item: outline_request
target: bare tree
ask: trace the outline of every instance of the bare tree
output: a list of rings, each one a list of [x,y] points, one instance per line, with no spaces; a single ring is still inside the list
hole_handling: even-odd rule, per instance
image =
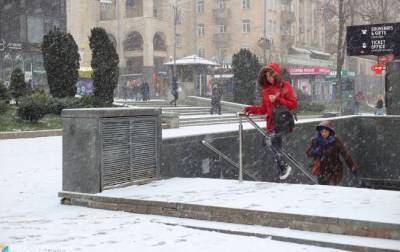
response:
[[[346,29],[345,29],[347,25],[353,25],[360,22],[359,14],[358,10],[360,6],[364,4],[364,1],[358,0],[327,0],[324,5],[322,12],[326,21],[330,20],[331,26],[330,24],[331,29],[327,29],[328,32],[327,35],[328,40],[326,44],[328,51],[333,52],[334,47],[337,56],[336,61],[336,101],[341,101],[342,76],[341,74],[343,67],[346,54],[346,42],[345,38],[346,34]],[[334,23],[336,20],[336,24]]]
[[[362,3],[359,7],[357,13],[362,19],[364,21],[369,24],[385,23],[394,22],[396,21],[396,16],[400,11],[400,0],[367,0]]]

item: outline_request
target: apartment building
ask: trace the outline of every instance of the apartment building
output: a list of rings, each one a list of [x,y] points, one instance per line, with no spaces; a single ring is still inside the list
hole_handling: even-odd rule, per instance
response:
[[[164,0],[87,0],[83,1],[79,0],[67,0],[67,31],[71,33],[78,44],[81,57],[81,68],[86,69],[90,68],[91,52],[89,45],[89,40],[90,32],[93,27],[103,27],[107,32],[110,38],[113,42],[119,55],[120,63],[120,81],[116,95],[121,95],[122,87],[128,82],[134,80],[140,82],[153,82],[151,93],[156,93],[164,86],[168,85],[168,78],[167,69],[163,64],[172,57],[173,47],[173,18],[171,15],[173,9],[169,2]]]
[[[230,65],[233,54],[238,52],[242,48],[249,49],[259,57],[262,62],[279,62],[286,66],[293,67],[292,73],[296,76],[295,80],[300,83],[303,78],[309,82],[319,75],[327,73],[319,68],[330,66],[329,55],[323,52],[324,44],[324,30],[318,11],[320,0],[88,0],[84,1],[76,0],[67,0],[67,31],[73,35],[79,47],[82,60],[81,67],[89,67],[91,55],[88,40],[90,29],[96,26],[104,27],[115,44],[120,57],[121,83],[133,78],[139,78],[145,81],[155,82],[154,91],[160,85],[168,85],[167,74],[170,69],[166,68],[163,64],[174,59],[194,54],[223,65]],[[204,77],[193,81],[205,82]],[[316,68],[308,72],[303,69]]]

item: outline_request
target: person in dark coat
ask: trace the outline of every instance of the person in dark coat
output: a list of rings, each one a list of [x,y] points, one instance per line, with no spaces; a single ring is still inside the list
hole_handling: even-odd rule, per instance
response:
[[[212,114],[215,112],[221,115],[221,100],[223,93],[222,89],[216,86],[212,89],[211,103],[211,107],[210,114]]]
[[[143,101],[147,101],[150,100],[149,95],[149,86],[147,82],[144,82],[141,87],[141,89],[142,97]]]
[[[171,89],[171,94],[173,95],[174,99],[170,101],[170,104],[174,104],[175,107],[176,105],[176,103],[179,97],[178,90],[178,85],[176,77],[174,77],[172,78]]]
[[[343,176],[343,165],[340,157],[341,155],[354,176],[357,176],[357,172],[358,168],[353,161],[349,152],[341,140],[335,133],[330,121],[322,121],[316,128],[317,132],[316,136],[311,139],[311,143],[306,152],[307,156],[315,160],[319,160],[320,166],[320,171],[318,177],[318,183],[324,185],[337,185],[341,180]]]
[[[291,167],[283,159],[280,153],[282,146],[282,137],[286,132],[278,131],[278,125],[274,125],[273,115],[274,111],[280,110],[283,108],[293,112],[297,107],[297,101],[292,87],[288,81],[283,79],[281,73],[281,68],[279,64],[273,63],[264,66],[258,74],[257,82],[262,88],[262,101],[260,105],[256,106],[247,106],[242,110],[247,114],[266,115],[267,131],[270,135],[270,141],[266,141],[266,144],[271,147],[273,153],[276,166],[280,179],[286,179],[289,175],[291,171]]]
[[[140,99],[140,87],[139,83],[135,80],[133,83],[132,90],[133,96],[134,96],[136,101],[139,101]]]

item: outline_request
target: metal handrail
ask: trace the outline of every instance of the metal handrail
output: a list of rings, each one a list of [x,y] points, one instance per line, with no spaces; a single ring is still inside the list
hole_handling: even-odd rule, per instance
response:
[[[243,135],[242,134],[241,132],[243,129],[242,122],[241,118],[244,117],[248,120],[253,127],[265,137],[271,137],[267,133],[250,118],[247,114],[238,112],[240,113],[236,114],[239,116],[239,136]],[[291,156],[287,153],[281,149],[280,153],[293,163],[296,167],[300,170],[312,181],[316,184],[317,184],[317,180],[313,177],[307,172],[303,169],[301,164]],[[240,145],[239,157],[239,161],[242,157],[242,142],[241,144],[242,140],[240,137],[240,142],[239,147]],[[240,164],[239,170],[243,170],[242,164]]]
[[[240,171],[239,166],[240,168],[240,161],[239,164],[235,162],[223,153],[217,149],[208,142],[206,140],[202,140],[202,144],[204,145],[217,154],[231,165],[239,170],[239,181],[242,181],[243,179],[243,173],[249,177],[255,180],[256,180],[256,177],[247,171],[245,170]],[[241,174],[242,172],[242,176]]]
[[[208,142],[206,140],[202,140],[202,144],[204,145],[217,154],[231,165],[239,170],[239,174],[238,179],[241,183],[243,180],[243,174],[244,174],[253,179],[256,180],[256,177],[244,169],[243,168],[243,122],[242,118],[245,117],[252,126],[260,133],[265,137],[271,137],[246,114],[242,113],[238,113],[237,115],[239,118],[239,163],[235,162],[223,153],[217,149]],[[312,182],[317,183],[316,179],[309,174],[298,161],[291,156],[285,151],[281,150],[280,153],[287,159],[291,162],[309,178]]]

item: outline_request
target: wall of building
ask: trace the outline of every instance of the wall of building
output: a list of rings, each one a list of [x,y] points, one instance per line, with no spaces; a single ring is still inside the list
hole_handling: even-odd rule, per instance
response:
[[[12,70],[18,67],[25,72],[26,81],[30,83],[34,87],[38,85],[45,85],[47,81],[43,65],[43,60],[40,46],[44,36],[52,27],[57,26],[63,31],[66,29],[65,0],[42,0],[38,1],[0,1],[0,80],[5,81],[6,86],[9,82]]]

